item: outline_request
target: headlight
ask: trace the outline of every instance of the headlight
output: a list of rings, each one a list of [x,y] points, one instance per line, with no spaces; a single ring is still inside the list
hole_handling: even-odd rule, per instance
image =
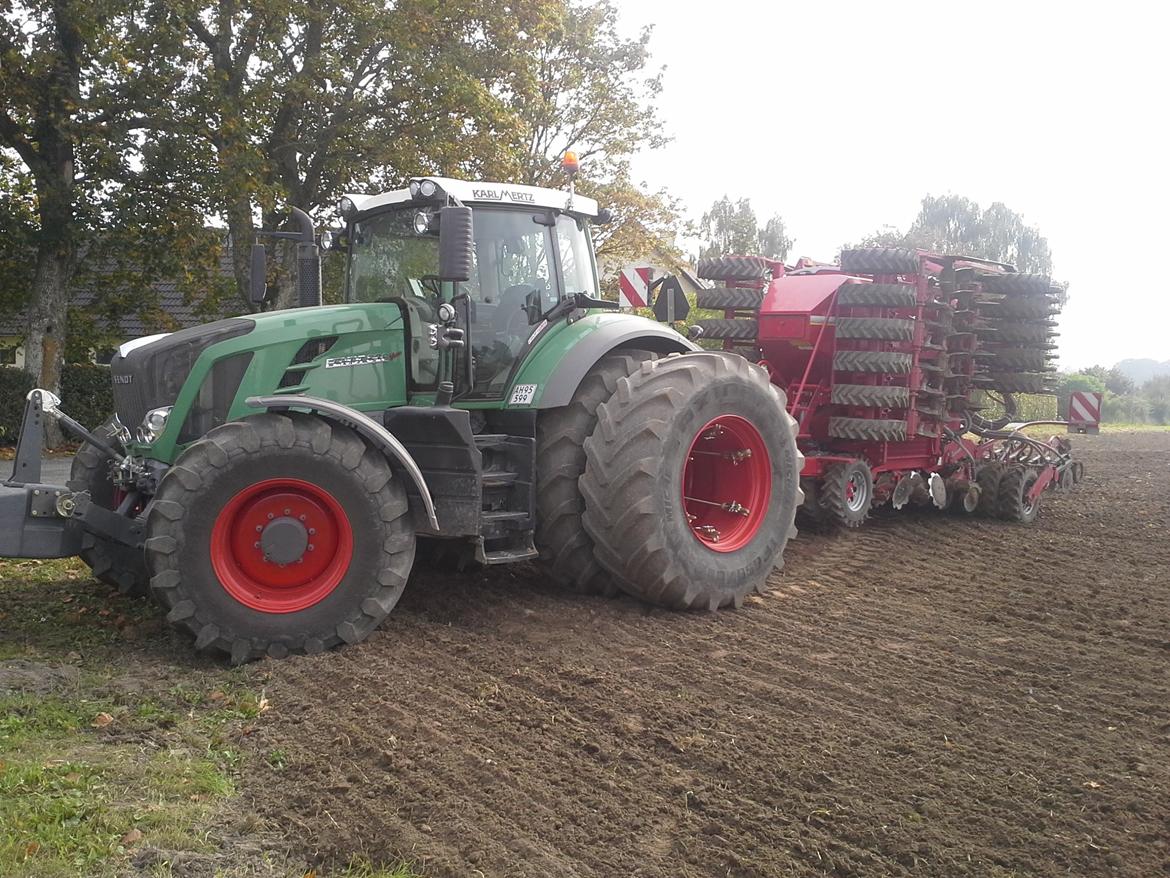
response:
[[[419,185],[419,191],[423,198],[430,198],[434,196],[438,188],[436,183],[432,180],[427,179],[421,181]]]
[[[429,231],[431,219],[426,211],[419,211],[414,215],[413,226],[417,235],[425,235]]]
[[[342,217],[348,220],[357,213],[357,208],[355,202],[347,196],[343,196],[338,203],[338,211]]]
[[[172,407],[168,406],[151,410],[145,416],[141,425],[138,429],[136,438],[140,443],[147,444],[153,443],[161,434],[167,423]]]

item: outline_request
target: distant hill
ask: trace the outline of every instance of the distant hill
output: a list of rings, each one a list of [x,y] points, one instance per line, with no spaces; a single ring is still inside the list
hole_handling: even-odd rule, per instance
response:
[[[1129,378],[1139,387],[1151,378],[1163,375],[1170,375],[1170,360],[1161,362],[1150,359],[1126,359],[1117,363],[1116,367]]]

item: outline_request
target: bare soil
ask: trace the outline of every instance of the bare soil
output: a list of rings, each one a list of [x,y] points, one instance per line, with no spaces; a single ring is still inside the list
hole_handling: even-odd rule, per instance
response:
[[[337,862],[361,852],[383,862],[405,857],[431,876],[1167,875],[1170,867],[1170,433],[1132,433],[1075,439],[1088,478],[1072,495],[1049,495],[1033,528],[928,511],[882,514],[855,533],[803,534],[789,546],[785,569],[739,611],[689,614],[650,610],[632,601],[564,595],[534,567],[418,574],[392,618],[368,643],[317,658],[265,664],[270,709],[248,745],[280,759],[253,759],[241,787],[246,807],[310,861]]]

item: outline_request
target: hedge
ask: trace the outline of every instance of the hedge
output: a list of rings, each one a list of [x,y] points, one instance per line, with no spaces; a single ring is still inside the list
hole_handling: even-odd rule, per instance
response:
[[[62,374],[62,409],[85,426],[93,427],[104,423],[113,411],[112,385],[109,367],[90,364],[66,364]],[[11,367],[0,367],[0,442],[15,442],[19,433],[27,394],[35,385],[31,376],[21,370]]]
[[[18,436],[23,416],[25,402],[28,392],[35,386],[32,377],[23,371],[13,367],[5,366],[0,368],[0,442],[14,442]],[[2,478],[8,478],[6,473]]]

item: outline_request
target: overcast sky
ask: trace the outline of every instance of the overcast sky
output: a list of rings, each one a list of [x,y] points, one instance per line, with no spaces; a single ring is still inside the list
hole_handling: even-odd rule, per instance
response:
[[[750,198],[760,219],[781,213],[796,243],[792,255],[832,260],[841,244],[887,225],[906,228],[924,194],[957,193],[985,205],[1001,200],[1049,238],[1057,279],[1069,282],[1070,303],[1061,318],[1060,361],[1067,370],[1137,356],[1170,361],[1170,3],[1013,2],[759,3],[735,0],[693,4],[655,0],[618,0],[624,30],[652,24],[654,61],[667,66],[660,112],[674,143],[637,159],[636,175],[681,197],[694,220],[721,195]]]

